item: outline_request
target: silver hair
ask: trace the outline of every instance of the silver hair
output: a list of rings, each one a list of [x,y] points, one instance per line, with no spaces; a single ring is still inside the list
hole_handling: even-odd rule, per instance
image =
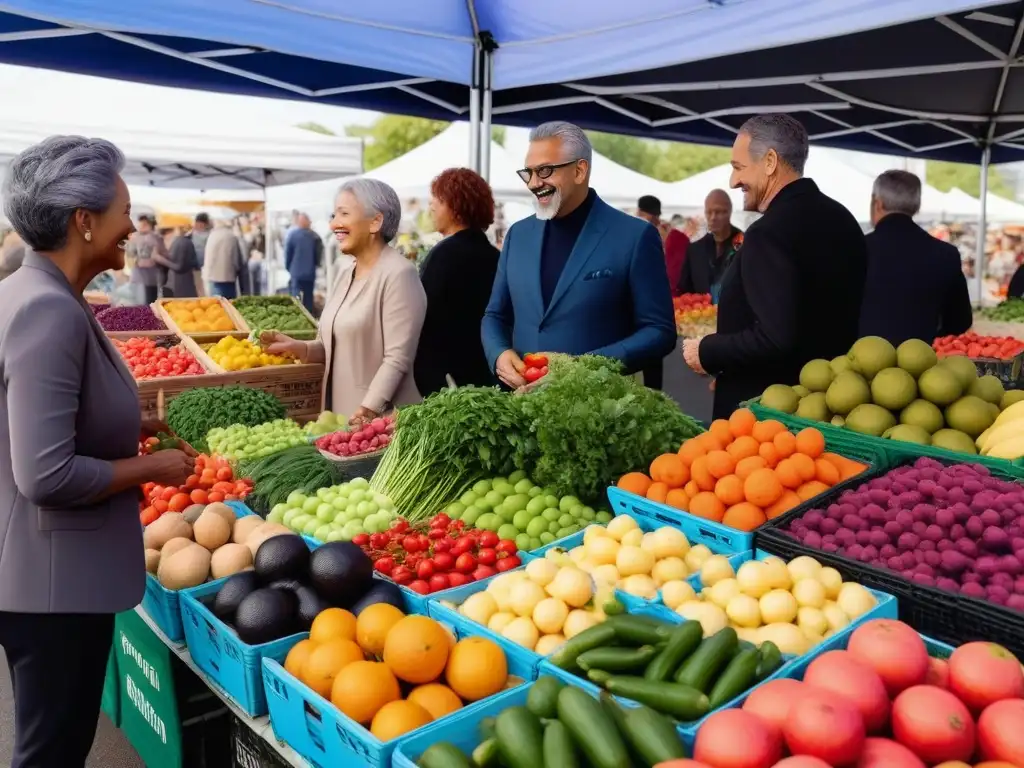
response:
[[[394,189],[384,182],[368,178],[356,178],[343,183],[337,193],[349,192],[356,198],[367,217],[371,218],[379,214],[383,219],[379,233],[384,242],[389,242],[394,238],[398,231],[401,219],[401,204],[398,196]]]
[[[127,161],[121,150],[107,140],[77,136],[52,136],[18,154],[10,164],[3,185],[3,205],[5,214],[24,242],[36,251],[52,251],[63,247],[67,240],[69,223],[77,209],[99,212],[106,210],[115,197],[117,180]]]
[[[530,142],[546,139],[557,138],[561,140],[563,148],[566,152],[565,161],[580,160],[585,160],[590,167],[592,156],[592,146],[590,141],[583,130],[574,124],[564,121],[550,121],[537,126],[530,131],[529,138]]]
[[[875,179],[872,191],[872,197],[879,202],[884,210],[891,213],[901,213],[912,217],[918,213],[921,207],[922,185],[920,178],[914,174],[903,170],[890,169],[884,172]]]
[[[774,149],[781,161],[799,174],[803,173],[809,150],[809,141],[806,129],[797,119],[785,114],[767,114],[753,117],[744,122],[739,131],[750,136],[750,154],[756,160],[760,160],[770,149]]]

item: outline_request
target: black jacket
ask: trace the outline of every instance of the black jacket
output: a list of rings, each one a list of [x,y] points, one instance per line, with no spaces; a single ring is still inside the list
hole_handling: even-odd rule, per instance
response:
[[[972,311],[966,279],[962,271],[960,253],[956,247],[932,237],[905,214],[889,214],[879,221],[874,230],[866,236],[868,252],[868,272],[860,318],[860,336],[878,335],[897,345],[912,337],[931,343],[936,336],[955,335],[967,331],[972,325]]]
[[[727,262],[720,265],[716,264],[718,257],[714,235],[709,232],[689,246],[682,270],[681,278],[678,287],[679,293],[688,293],[709,294],[716,277],[716,267],[726,270],[732,259],[729,254],[732,249],[731,243],[737,234],[742,234],[741,230],[735,227],[731,227],[726,251],[722,258]]]
[[[1024,265],[1017,267],[1008,285],[1007,298],[1024,298]]]
[[[854,216],[839,203],[824,195],[811,179],[800,179],[781,189],[761,218],[746,231],[743,244],[724,277],[719,305],[717,333],[703,338],[699,348],[700,362],[707,372],[717,377],[714,408],[715,418],[728,416],[741,401],[757,396],[771,383],[796,384],[801,367],[812,358],[830,358],[846,353],[856,339],[867,261],[865,238]]]
[[[497,268],[499,252],[490,242],[483,231],[467,229],[447,237],[432,248],[424,261],[421,271],[421,278],[427,297],[427,309],[414,366],[415,381],[420,394],[425,397],[446,387],[446,374],[450,375],[457,385],[492,385],[497,383],[487,364],[481,341],[481,322],[489,300]]]

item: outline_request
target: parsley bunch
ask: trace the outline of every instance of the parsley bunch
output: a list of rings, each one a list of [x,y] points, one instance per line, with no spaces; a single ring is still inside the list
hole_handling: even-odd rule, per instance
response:
[[[167,408],[167,423],[176,434],[202,453],[209,451],[206,440],[207,432],[216,427],[226,427],[236,424],[254,426],[285,417],[285,407],[276,397],[260,389],[234,385],[225,387],[198,388],[187,390],[170,402]]]

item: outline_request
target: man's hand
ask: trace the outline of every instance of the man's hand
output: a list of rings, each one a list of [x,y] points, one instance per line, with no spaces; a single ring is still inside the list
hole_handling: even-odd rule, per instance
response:
[[[349,425],[354,428],[360,428],[374,419],[379,417],[378,413],[368,408],[361,406],[349,420]]]
[[[526,366],[523,361],[513,349],[507,349],[498,358],[496,364],[496,373],[500,380],[513,389],[518,389],[528,383],[523,376]]]
[[[706,373],[700,362],[699,353],[700,339],[685,339],[683,342],[683,354],[684,360],[689,367],[697,373],[702,375]]]

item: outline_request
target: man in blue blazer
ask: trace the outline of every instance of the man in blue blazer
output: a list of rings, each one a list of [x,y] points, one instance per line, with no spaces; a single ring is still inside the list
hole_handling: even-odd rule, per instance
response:
[[[515,388],[524,385],[522,355],[532,352],[558,352],[576,355],[591,353],[619,359],[630,373],[661,359],[674,349],[676,335],[671,295],[665,270],[662,242],[657,230],[647,222],[624,213],[603,202],[589,186],[592,146],[583,131],[573,124],[558,121],[543,124],[532,130],[525,168],[518,173],[533,194],[536,215],[516,223],[506,233],[489,304],[482,322],[482,340],[490,367],[506,385]]]

